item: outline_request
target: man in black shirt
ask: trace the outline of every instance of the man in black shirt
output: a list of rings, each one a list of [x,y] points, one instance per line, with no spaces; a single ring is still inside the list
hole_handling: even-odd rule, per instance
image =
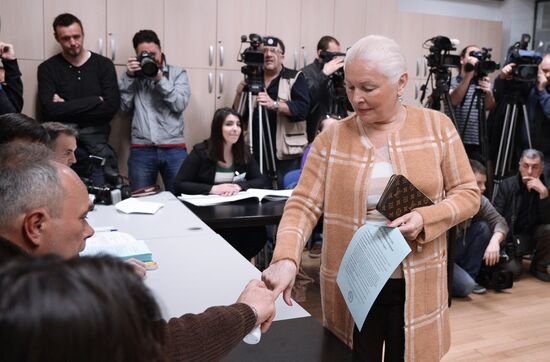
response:
[[[544,164],[544,156],[539,150],[527,149],[522,154],[519,164],[519,173],[502,181],[494,200],[495,209],[504,216],[510,227],[510,231],[507,242],[517,247],[519,256],[531,253],[534,247],[535,251],[531,264],[531,272],[538,278],[545,281],[550,281],[548,270],[550,263],[550,203],[549,190],[543,174]],[[516,272],[516,276],[520,273]]]
[[[258,106],[254,108],[252,124],[252,140],[254,157],[260,164],[263,173],[272,177],[276,176],[278,187],[282,189],[283,177],[288,171],[300,168],[300,159],[307,145],[306,119],[309,108],[309,93],[306,80],[301,72],[285,68],[283,64],[285,49],[284,43],[276,37],[266,36],[259,49],[264,52],[264,64],[263,68],[265,91],[259,92],[255,102],[267,110],[267,123],[264,115],[262,138],[259,134],[259,123]],[[237,90],[234,106],[238,105],[246,83],[241,82]],[[264,145],[262,161],[259,157],[260,145]],[[243,119],[247,120],[249,110],[245,110]],[[268,134],[272,137],[270,142]],[[271,162],[274,158],[275,165]]]
[[[92,154],[106,159],[105,167],[114,171],[118,170],[116,153],[108,143],[110,128],[110,121],[119,108],[120,97],[115,69],[113,63],[108,59],[84,48],[84,32],[80,20],[71,14],[60,14],[54,21],[53,25],[55,38],[62,48],[62,52],[52,57],[41,64],[38,69],[38,94],[44,121],[55,121],[74,125],[78,131],[77,163],[75,167],[80,176],[91,176],[83,174],[88,167],[80,161]],[[96,169],[92,176],[95,184],[104,185],[104,169]]]

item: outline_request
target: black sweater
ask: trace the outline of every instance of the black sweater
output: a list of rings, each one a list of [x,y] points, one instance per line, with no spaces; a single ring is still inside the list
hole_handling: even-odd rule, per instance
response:
[[[541,200],[538,193],[534,191],[529,192],[522,181],[521,174],[519,174],[504,179],[500,185],[494,201],[494,207],[506,220],[510,227],[509,238],[514,233],[519,233],[531,231],[538,225],[550,223],[550,197]],[[541,175],[542,182],[548,187],[543,175]]]
[[[20,113],[23,107],[23,85],[21,79],[21,73],[18,66],[17,60],[9,60],[3,59],[2,62],[5,72],[5,78],[0,91],[0,115],[8,113]]]
[[[81,127],[103,125],[109,123],[119,108],[120,102],[120,94],[114,64],[108,59],[92,52],[90,57],[81,67],[75,67],[65,60],[60,53],[43,62],[38,68],[38,95],[41,106],[44,121],[52,121],[76,123]],[[65,102],[53,102],[54,93],[65,100]]]
[[[177,196],[182,193],[189,194],[208,194],[214,184],[216,169],[216,163],[208,158],[207,149],[207,141],[196,145],[188,156],[184,161],[174,181],[174,191]],[[240,174],[246,172],[245,180],[235,182],[244,190],[251,188],[264,188],[266,181],[265,177],[260,173],[259,168],[255,160],[251,158],[247,165],[235,165],[236,171]]]

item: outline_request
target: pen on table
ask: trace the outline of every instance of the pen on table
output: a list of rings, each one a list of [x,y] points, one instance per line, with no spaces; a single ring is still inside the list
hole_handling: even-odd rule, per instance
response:
[[[111,232],[118,231],[118,229],[112,226],[105,226],[103,227],[98,227],[94,228],[94,231],[97,232]]]

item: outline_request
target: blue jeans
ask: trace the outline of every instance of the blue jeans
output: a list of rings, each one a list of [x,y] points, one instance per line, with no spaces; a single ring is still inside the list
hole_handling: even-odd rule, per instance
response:
[[[181,165],[187,154],[186,150],[182,148],[132,148],[130,154],[128,161],[129,177],[130,178],[132,191],[151,185],[156,184],[158,173],[160,173],[166,190],[172,192],[174,180]]]
[[[475,284],[475,280],[482,264],[484,254],[490,240],[492,233],[488,223],[482,220],[476,220],[472,222],[467,230],[466,238],[464,240],[464,235],[456,240],[456,249],[454,261],[455,265],[454,270],[452,291],[454,296],[460,297],[464,297],[470,293]]]

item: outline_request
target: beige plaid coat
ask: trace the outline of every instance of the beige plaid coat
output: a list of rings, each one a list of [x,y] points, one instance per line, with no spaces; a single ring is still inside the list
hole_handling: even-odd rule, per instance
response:
[[[424,219],[424,229],[416,241],[410,243],[413,250],[402,263],[406,283],[405,324],[405,357],[407,361],[438,361],[450,348],[450,333],[448,311],[446,230],[473,215],[479,210],[479,190],[460,139],[452,123],[444,114],[431,110],[407,106],[407,116],[403,127],[389,135],[389,149],[394,172],[405,176],[436,203],[435,205],[417,209]],[[320,215],[324,214],[324,239],[320,273],[323,316],[324,325],[351,347],[354,323],[336,283],[336,276],[344,253],[355,231],[365,223],[366,217],[369,176],[373,166],[374,152],[367,141],[365,131],[359,118],[352,115],[319,135],[314,142],[298,184],[287,204],[279,227],[273,260],[290,259],[299,264],[303,247]]]

